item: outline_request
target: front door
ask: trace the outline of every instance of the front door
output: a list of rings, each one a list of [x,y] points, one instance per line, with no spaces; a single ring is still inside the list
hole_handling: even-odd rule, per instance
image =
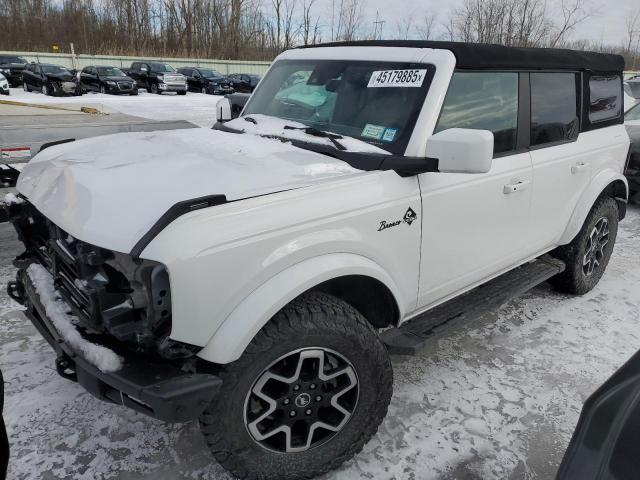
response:
[[[422,198],[422,248],[418,302],[418,308],[432,305],[486,280],[533,254],[528,239],[531,199],[533,185],[531,157],[528,151],[519,152],[518,118],[520,73],[514,72],[456,72],[453,76],[436,132],[455,127],[485,129],[494,132],[494,158],[491,170],[485,174],[426,173],[419,176]]]

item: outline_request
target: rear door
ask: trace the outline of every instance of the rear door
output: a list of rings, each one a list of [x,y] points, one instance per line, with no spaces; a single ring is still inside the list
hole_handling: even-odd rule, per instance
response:
[[[494,158],[491,170],[485,174],[426,173],[419,176],[423,206],[423,229],[420,283],[418,305],[422,307],[431,305],[471,287],[527,258],[532,253],[526,237],[529,228],[532,187],[532,174],[531,159],[525,144],[527,139],[519,127],[524,123],[528,112],[527,95],[519,95],[523,76],[517,72],[486,72],[456,71],[453,76],[435,132],[457,127],[491,130],[494,135]]]
[[[530,76],[531,94],[531,126],[530,139],[533,168],[534,190],[532,201],[532,224],[531,239],[536,249],[541,250],[552,248],[563,233],[582,193],[589,183],[592,169],[590,151],[597,147],[585,138],[580,138],[580,122],[581,74],[572,72],[531,72]]]

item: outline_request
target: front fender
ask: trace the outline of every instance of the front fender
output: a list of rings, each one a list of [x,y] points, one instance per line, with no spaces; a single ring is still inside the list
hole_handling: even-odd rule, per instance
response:
[[[602,171],[592,179],[590,184],[581,196],[565,230],[559,241],[559,245],[565,245],[572,241],[579,232],[589,212],[599,196],[608,186],[614,182],[619,180],[624,183],[626,192],[625,197],[621,200],[627,201],[628,197],[628,183],[626,177],[613,169],[607,169]]]
[[[319,256],[298,263],[279,273],[256,289],[233,310],[216,331],[205,347],[197,354],[201,358],[211,362],[224,364],[237,360],[261,328],[282,308],[301,294],[319,284],[331,279],[349,275],[360,275],[374,278],[387,286],[395,298],[402,318],[407,307],[400,302],[399,288],[388,273],[379,265],[370,259],[356,254],[338,253]]]

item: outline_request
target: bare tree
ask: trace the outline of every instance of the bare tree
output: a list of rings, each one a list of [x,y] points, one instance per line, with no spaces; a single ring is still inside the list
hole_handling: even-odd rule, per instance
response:
[[[549,47],[556,47],[564,41],[566,41],[566,37],[574,28],[592,15],[592,13],[587,6],[587,0],[561,0],[560,4],[562,17],[562,22],[551,35],[549,43]]]

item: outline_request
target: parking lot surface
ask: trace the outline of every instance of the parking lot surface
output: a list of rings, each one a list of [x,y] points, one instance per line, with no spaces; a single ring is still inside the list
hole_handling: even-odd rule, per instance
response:
[[[395,391],[388,415],[376,436],[355,459],[324,479],[552,479],[577,421],[582,403],[590,393],[640,348],[640,254],[640,209],[632,207],[622,225],[612,260],[598,288],[581,298],[553,293],[546,284],[469,324],[456,326],[436,336],[418,357],[394,357]],[[53,352],[3,290],[15,273],[10,261],[20,250],[15,234],[7,224],[0,224],[0,360],[6,383],[5,415],[12,446],[9,479],[108,478],[131,479],[230,479],[212,460],[195,423],[180,425],[164,424],[128,410],[99,402],[76,385],[56,375]]]

